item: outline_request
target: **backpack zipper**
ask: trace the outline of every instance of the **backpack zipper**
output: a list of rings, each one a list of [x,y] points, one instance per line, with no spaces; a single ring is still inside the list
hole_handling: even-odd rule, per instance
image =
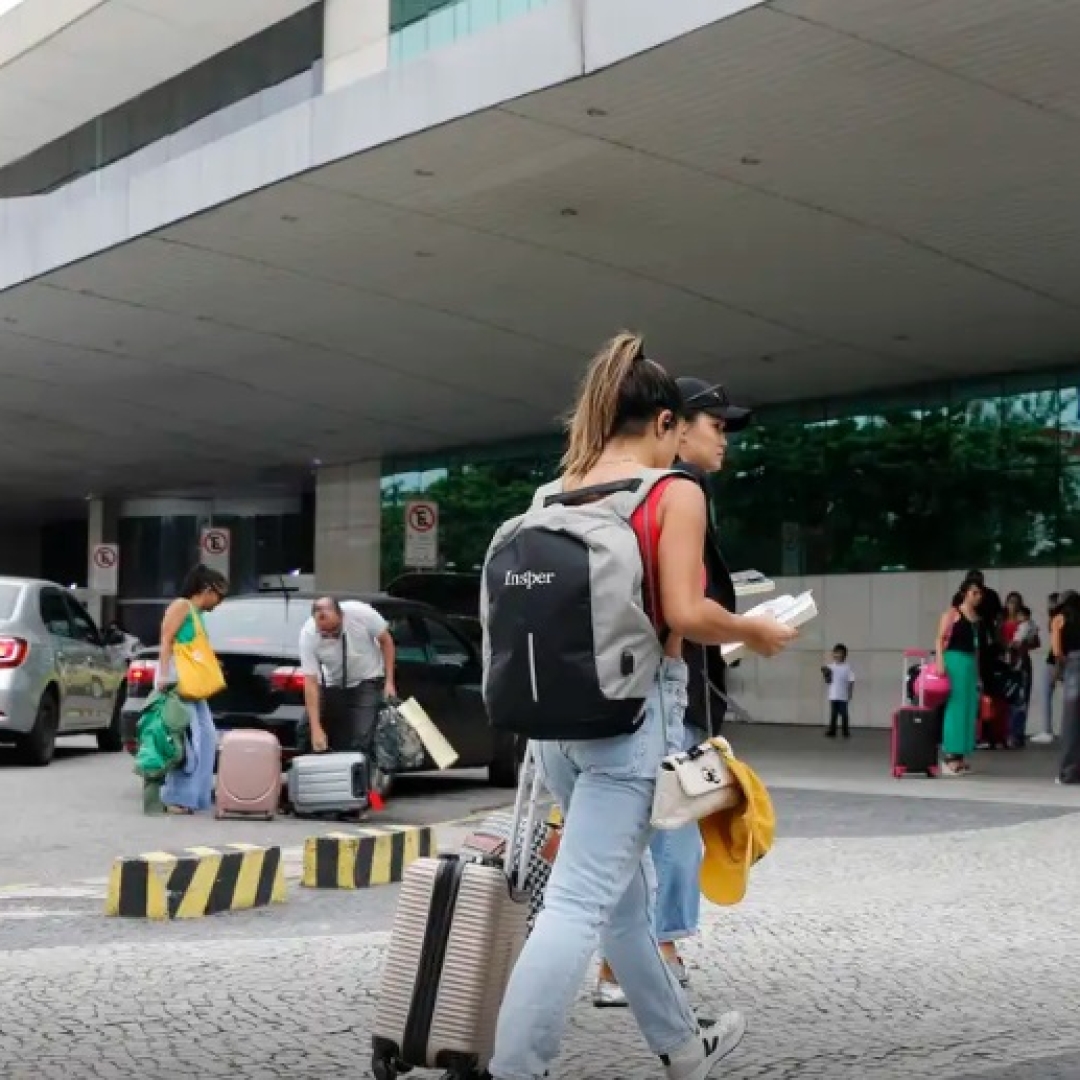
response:
[[[535,656],[534,634],[531,632],[527,634],[528,657],[531,686],[534,703],[539,704],[538,685]]]

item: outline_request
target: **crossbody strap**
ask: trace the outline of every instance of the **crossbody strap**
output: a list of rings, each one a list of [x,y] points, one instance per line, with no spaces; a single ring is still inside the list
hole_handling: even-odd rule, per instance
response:
[[[344,688],[348,686],[347,677],[347,635],[343,625],[341,636],[342,660],[342,666],[341,687]],[[330,687],[327,679],[327,673],[325,665],[319,663],[319,672],[320,684],[324,690]]]

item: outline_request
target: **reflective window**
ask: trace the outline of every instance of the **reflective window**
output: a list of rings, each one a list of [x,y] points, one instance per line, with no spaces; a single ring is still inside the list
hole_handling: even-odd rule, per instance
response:
[[[427,633],[433,659],[437,663],[451,665],[465,665],[471,658],[470,651],[463,641],[444,624],[424,617],[424,626]]]
[[[761,409],[754,424],[733,441],[724,472],[710,481],[711,508],[730,565],[775,575],[940,570],[974,566],[1080,565],[1080,371],[1042,373],[912,389],[865,398]],[[440,503],[440,569],[477,569],[497,525],[526,508],[536,487],[555,476],[562,441],[555,436],[528,445],[490,446],[475,451],[387,462],[383,485],[383,577],[390,582],[403,569],[404,502],[421,494]]]
[[[551,0],[391,0],[391,25],[390,60],[393,65],[402,63],[545,5]]]
[[[419,664],[427,663],[428,658],[425,643],[417,625],[413,619],[403,616],[397,616],[389,620],[389,629],[395,644],[396,660],[400,662]]]
[[[52,635],[69,639],[73,637],[68,608],[66,606],[63,593],[56,589],[43,589],[40,595],[40,614],[47,631]]]
[[[92,619],[81,603],[72,596],[68,595],[64,598],[66,602],[70,619],[72,633],[75,639],[84,643],[99,646],[103,644],[97,628]]]

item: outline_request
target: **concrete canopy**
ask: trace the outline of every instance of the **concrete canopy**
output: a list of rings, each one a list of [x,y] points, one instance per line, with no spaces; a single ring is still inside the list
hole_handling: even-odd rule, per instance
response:
[[[778,0],[749,8],[616,64],[296,175],[0,293],[0,439],[5,457],[0,490],[9,500],[145,490],[208,481],[235,483],[331,462],[551,431],[591,350],[624,324],[646,331],[654,354],[678,371],[721,378],[751,401],[774,402],[1069,361],[1080,343],[1080,217],[1074,211],[1080,156],[1080,85],[1072,71],[1080,34],[1080,6],[1051,0]],[[508,51],[507,29],[465,46],[463,62]],[[419,61],[391,75],[400,93],[425,72]],[[431,59],[445,73],[456,64],[454,47]]]
[[[309,5],[312,0],[155,0],[1,0],[0,5],[0,165],[11,162]]]

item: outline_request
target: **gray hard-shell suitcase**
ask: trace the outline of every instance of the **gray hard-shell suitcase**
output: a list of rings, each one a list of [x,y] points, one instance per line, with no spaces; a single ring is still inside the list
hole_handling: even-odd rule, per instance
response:
[[[414,1068],[440,1068],[451,1080],[476,1080],[484,1074],[492,1054],[498,1014],[508,980],[528,932],[529,902],[524,886],[529,852],[516,838],[530,835],[534,828],[540,782],[531,751],[526,753],[514,809],[514,822],[520,822],[527,803],[526,829],[511,828],[505,859],[459,853],[415,860],[405,873],[381,982],[372,1039],[375,1080],[392,1080]]]
[[[369,804],[369,768],[366,756],[358,752],[309,754],[293,759],[288,777],[288,792],[293,811],[298,817],[311,816],[355,814],[367,809]]]

